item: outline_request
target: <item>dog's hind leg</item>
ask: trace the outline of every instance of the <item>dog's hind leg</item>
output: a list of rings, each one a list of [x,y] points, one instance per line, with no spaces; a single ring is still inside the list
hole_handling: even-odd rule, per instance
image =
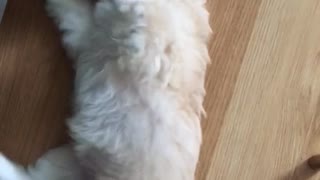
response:
[[[83,180],[84,176],[83,172],[77,160],[73,151],[70,146],[66,146],[50,151],[38,160],[35,165],[31,166],[26,169],[18,165],[17,165],[10,161],[2,155],[0,155],[0,180]]]

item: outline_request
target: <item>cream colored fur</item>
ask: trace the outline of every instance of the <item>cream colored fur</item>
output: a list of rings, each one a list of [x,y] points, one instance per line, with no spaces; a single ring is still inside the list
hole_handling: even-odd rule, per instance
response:
[[[69,121],[70,131],[75,143],[73,147],[55,150],[42,158],[36,166],[28,171],[17,167],[4,158],[0,159],[0,169],[5,167],[8,171],[0,171],[0,180],[71,180],[75,179],[94,180],[193,180],[198,159],[201,142],[201,134],[200,119],[204,112],[202,106],[205,93],[204,87],[205,73],[209,58],[206,45],[210,32],[208,21],[208,14],[204,7],[204,0],[101,0],[93,4],[85,0],[48,0],[48,11],[63,32],[63,42],[69,55],[73,57],[76,74],[75,84],[74,115]],[[63,172],[69,166],[69,173]],[[59,163],[52,163],[55,159]]]

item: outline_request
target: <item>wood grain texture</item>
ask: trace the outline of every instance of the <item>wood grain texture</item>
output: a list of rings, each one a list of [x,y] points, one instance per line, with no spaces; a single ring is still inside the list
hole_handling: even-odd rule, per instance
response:
[[[68,62],[65,57],[58,38],[58,34],[54,30],[52,22],[46,17],[44,9],[43,1],[39,0],[28,1],[16,0],[9,0],[4,18],[0,26],[0,150],[15,160],[26,163],[34,160],[49,148],[62,143],[66,138],[64,122],[67,115],[72,84],[71,77],[72,73]]]
[[[214,35],[213,40],[209,45],[212,62],[208,71],[206,87],[208,93],[205,104],[208,117],[202,123],[204,134],[204,141],[197,175],[199,179],[205,179],[219,135],[221,127],[223,123],[225,114],[234,90],[235,84],[250,37],[253,27],[253,23],[255,18],[261,1],[257,0],[253,1],[249,0],[236,1],[232,0],[213,0],[208,2],[207,8],[211,13],[211,24],[214,30]]]
[[[237,79],[233,95],[228,107],[213,156],[211,166],[206,179],[254,180],[259,179],[267,180],[274,179],[284,180],[299,179],[310,179],[312,174],[304,165],[304,161],[313,153],[320,153],[320,148],[315,146],[320,144],[319,130],[320,126],[319,116],[320,72],[319,52],[320,48],[320,2],[316,0],[307,0],[303,1],[297,0],[262,0],[251,37]],[[319,179],[320,175],[312,178]]]
[[[320,152],[320,0],[208,0],[208,8],[212,15],[211,21],[215,34],[209,46],[212,62],[209,69],[206,87],[208,94],[205,105],[209,116],[203,121],[204,141],[197,176],[199,180],[319,180],[320,176],[306,166],[305,159]],[[0,30],[0,150],[16,160],[25,164],[34,160],[48,149],[63,143],[66,139],[64,123],[69,111],[70,94],[72,87],[72,71],[59,42],[59,37],[52,24],[45,14],[42,0],[10,0]]]

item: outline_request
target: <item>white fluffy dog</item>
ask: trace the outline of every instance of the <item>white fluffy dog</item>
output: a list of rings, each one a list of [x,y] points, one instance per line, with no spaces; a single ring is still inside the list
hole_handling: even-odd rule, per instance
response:
[[[94,3],[87,0],[48,0],[48,12],[55,20],[59,28],[63,33],[63,42],[69,55],[73,58],[76,72],[75,85],[74,114],[68,124],[75,143],[72,147],[64,147],[50,152],[42,158],[32,168],[24,169],[12,163],[3,156],[0,156],[0,180],[158,180],[193,180],[198,159],[201,142],[201,133],[200,120],[204,111],[202,105],[205,93],[204,86],[206,68],[209,58],[206,45],[210,32],[208,21],[208,14],[204,7],[205,0],[100,0]]]

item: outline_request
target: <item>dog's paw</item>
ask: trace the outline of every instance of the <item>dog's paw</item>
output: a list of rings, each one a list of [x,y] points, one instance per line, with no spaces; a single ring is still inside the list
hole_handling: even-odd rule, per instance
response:
[[[64,11],[65,7],[70,5],[70,1],[69,3],[68,0],[47,0],[46,7],[47,12],[50,17],[57,18],[58,15],[59,17],[59,13],[60,14]]]
[[[134,13],[132,14],[141,14],[143,9],[142,2],[141,0],[114,0],[114,2],[119,10],[122,12],[126,12],[131,11]]]
[[[63,19],[67,17],[72,15],[76,17],[73,18],[77,18],[77,15],[82,16],[80,15],[87,14],[89,3],[87,0],[47,0],[46,7],[46,8],[48,15],[58,21],[63,21]]]
[[[136,54],[140,52],[144,49],[145,44],[145,30],[147,25],[145,15],[145,2],[140,0],[111,0],[105,1],[98,2],[95,11],[95,16],[97,20],[97,24],[99,24],[99,28],[103,27],[101,31],[106,31],[106,35],[108,32],[113,41],[119,45],[120,54]]]
[[[107,17],[112,18],[118,18],[120,17],[125,18],[123,17],[127,18],[122,20],[134,19],[138,19],[138,17],[141,17],[144,13],[144,3],[140,0],[111,0],[107,1],[97,2],[98,12],[98,14],[110,15]]]

